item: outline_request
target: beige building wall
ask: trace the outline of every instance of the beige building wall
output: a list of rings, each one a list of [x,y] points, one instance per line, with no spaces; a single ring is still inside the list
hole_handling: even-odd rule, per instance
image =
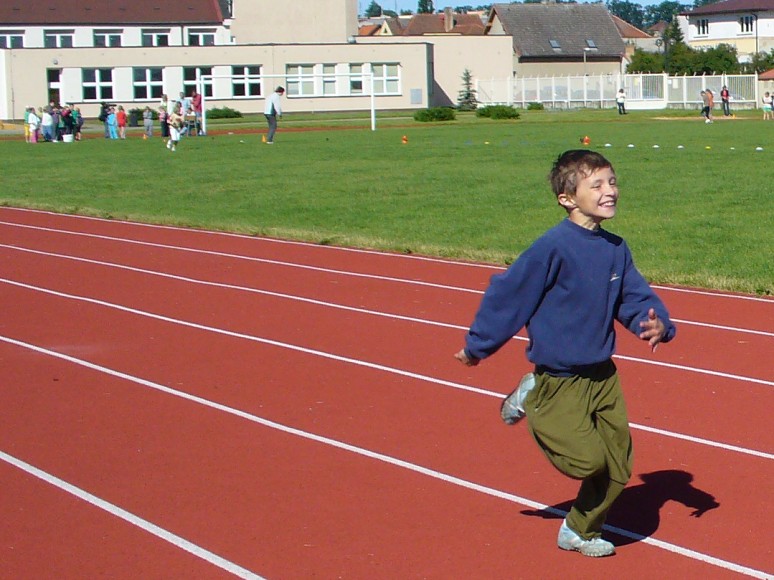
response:
[[[434,84],[430,106],[445,106],[456,105],[459,93],[462,89],[462,76],[466,68],[470,71],[474,80],[479,79],[506,78],[511,76],[513,59],[512,40],[511,36],[487,36],[426,35],[407,37],[357,37],[358,44],[389,46],[398,46],[402,44],[421,42],[429,43],[432,47]]]
[[[233,18],[231,22],[231,32],[237,44],[269,43],[313,43],[346,42],[349,37],[357,35],[358,27],[358,0],[316,0],[312,1],[282,0],[233,0]]]
[[[212,67],[213,75],[226,77],[231,74],[232,66],[261,66],[262,75],[285,75],[289,64],[335,64],[337,72],[348,71],[350,63],[381,63],[398,65],[399,94],[374,97],[377,109],[427,108],[431,84],[431,47],[423,42],[400,45],[363,45],[340,43],[319,45],[271,45],[192,47],[171,47],[160,50],[140,47],[0,50],[0,94],[5,97],[0,104],[0,119],[20,119],[26,106],[42,106],[48,103],[47,69],[60,69],[60,102],[78,105],[85,117],[97,117],[100,102],[83,102],[82,68],[113,68],[113,102],[131,108],[157,105],[158,99],[134,100],[133,72],[135,67],[163,67],[163,91],[174,99],[183,88],[183,67]],[[349,77],[339,76],[336,81],[339,95],[313,98],[286,94],[284,105],[287,112],[366,110],[370,107],[370,96],[348,94]],[[213,82],[213,97],[208,100],[208,106],[228,106],[245,113],[263,112],[265,94],[270,94],[279,83],[287,86],[287,78],[268,78],[264,80],[261,97],[233,98],[230,78],[215,78]],[[369,90],[364,80],[365,93]]]

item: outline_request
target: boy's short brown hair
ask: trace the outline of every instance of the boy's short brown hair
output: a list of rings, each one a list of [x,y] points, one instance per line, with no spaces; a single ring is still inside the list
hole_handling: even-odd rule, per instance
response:
[[[602,155],[596,152],[585,149],[567,150],[557,157],[548,177],[554,193],[557,197],[563,193],[569,195],[575,194],[579,177],[586,177],[595,171],[605,168],[613,169],[612,164]]]

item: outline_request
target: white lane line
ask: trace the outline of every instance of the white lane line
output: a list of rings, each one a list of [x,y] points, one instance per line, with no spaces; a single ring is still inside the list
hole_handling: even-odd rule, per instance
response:
[[[0,282],[19,287],[67,299],[85,302],[165,322],[245,340],[273,346],[392,374],[491,397],[502,398],[503,394],[496,393],[491,391],[379,364],[347,357],[279,341],[232,331],[165,316],[91,298],[73,295],[0,278]],[[713,447],[768,459],[774,459],[774,454],[671,432],[653,430],[660,434]],[[723,374],[727,378],[761,383],[774,387],[774,382]],[[642,359],[626,357],[631,362],[649,362]],[[634,429],[648,430],[635,423],[629,425]],[[689,367],[675,367],[694,372],[700,372]]]
[[[0,340],[100,372],[232,415],[266,427],[402,468],[454,485],[534,509],[541,510],[563,517],[566,512],[520,496],[479,484],[394,457],[282,424],[228,406],[131,375],[27,343],[6,337],[0,336]],[[764,580],[770,579],[770,575],[758,570],[718,558],[674,544],[638,534],[621,528],[606,525],[605,529],[612,532],[682,556],[721,568]]]
[[[277,265],[322,271],[339,275],[361,277],[379,280],[434,287],[449,290],[482,295],[483,291],[406,279],[354,273],[340,270],[334,270],[290,263],[216,252],[175,246],[170,246],[112,238],[107,238],[111,241],[124,241],[128,243],[137,243],[182,251],[199,252],[216,255],[220,257],[235,258],[270,263]],[[89,263],[175,279],[183,281],[267,294],[316,303],[314,300],[273,293],[247,287],[216,283],[139,268],[132,267],[110,262],[94,260],[74,256],[43,251],[10,244],[4,244],[0,243],[0,247],[13,250]],[[774,338],[773,332],[705,323],[675,318],[673,322],[725,331],[764,336]],[[22,225],[21,227],[51,231],[46,228]],[[93,236],[93,234],[86,234],[74,233],[73,235]],[[94,236],[100,238],[104,236]],[[57,232],[61,230],[52,230]]]
[[[212,236],[241,239],[267,243],[280,244],[368,255],[373,255],[390,258],[411,260],[478,268],[496,271],[503,271],[503,266],[488,264],[397,253],[356,248],[350,248],[316,243],[248,235],[228,232],[219,232],[196,228],[192,228],[118,220],[72,214],[64,214],[48,211],[23,208],[6,207],[2,210],[49,215],[62,218],[143,227],[150,229],[166,230]],[[658,285],[652,287],[664,291],[684,293],[713,297],[761,302],[774,305],[774,298],[740,294],[733,294],[714,291]],[[20,226],[24,225],[11,222],[0,222],[7,225]],[[67,230],[51,230],[67,233]]]
[[[262,580],[262,577],[212,552],[111,503],[7,453],[0,451],[0,459],[13,466],[88,503],[125,521],[207,562],[240,578],[254,580]],[[18,346],[25,346],[23,342]]]

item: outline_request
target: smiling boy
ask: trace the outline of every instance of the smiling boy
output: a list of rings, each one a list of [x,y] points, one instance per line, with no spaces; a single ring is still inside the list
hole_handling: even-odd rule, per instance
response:
[[[582,481],[576,500],[560,528],[557,542],[560,549],[577,551],[586,556],[598,557],[615,554],[614,544],[602,539],[601,533],[608,511],[629,480],[632,469],[632,446],[624,400],[616,367],[612,359],[615,348],[615,320],[647,342],[655,353],[657,344],[671,340],[676,332],[665,307],[635,267],[625,240],[600,228],[600,223],[616,215],[619,192],[613,166],[602,155],[585,149],[567,151],[558,157],[548,177],[559,205],[565,209],[569,217],[543,234],[502,274],[494,275],[467,335],[465,347],[454,355],[462,363],[472,367],[496,352],[524,326],[530,338],[526,353],[535,370],[522,378],[518,388],[505,399],[500,412],[505,423],[514,424],[526,415],[529,431],[550,462],[563,474]]]

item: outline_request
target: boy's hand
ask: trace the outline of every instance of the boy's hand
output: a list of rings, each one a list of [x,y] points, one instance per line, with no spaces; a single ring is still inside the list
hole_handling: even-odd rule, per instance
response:
[[[649,342],[653,352],[655,352],[658,344],[662,340],[666,330],[666,328],[664,324],[656,314],[655,310],[652,307],[648,312],[648,320],[640,323],[640,327],[644,330],[639,335],[640,338]]]
[[[468,357],[463,348],[453,356],[459,361],[466,366],[475,366],[479,364],[480,360],[475,358]]]

